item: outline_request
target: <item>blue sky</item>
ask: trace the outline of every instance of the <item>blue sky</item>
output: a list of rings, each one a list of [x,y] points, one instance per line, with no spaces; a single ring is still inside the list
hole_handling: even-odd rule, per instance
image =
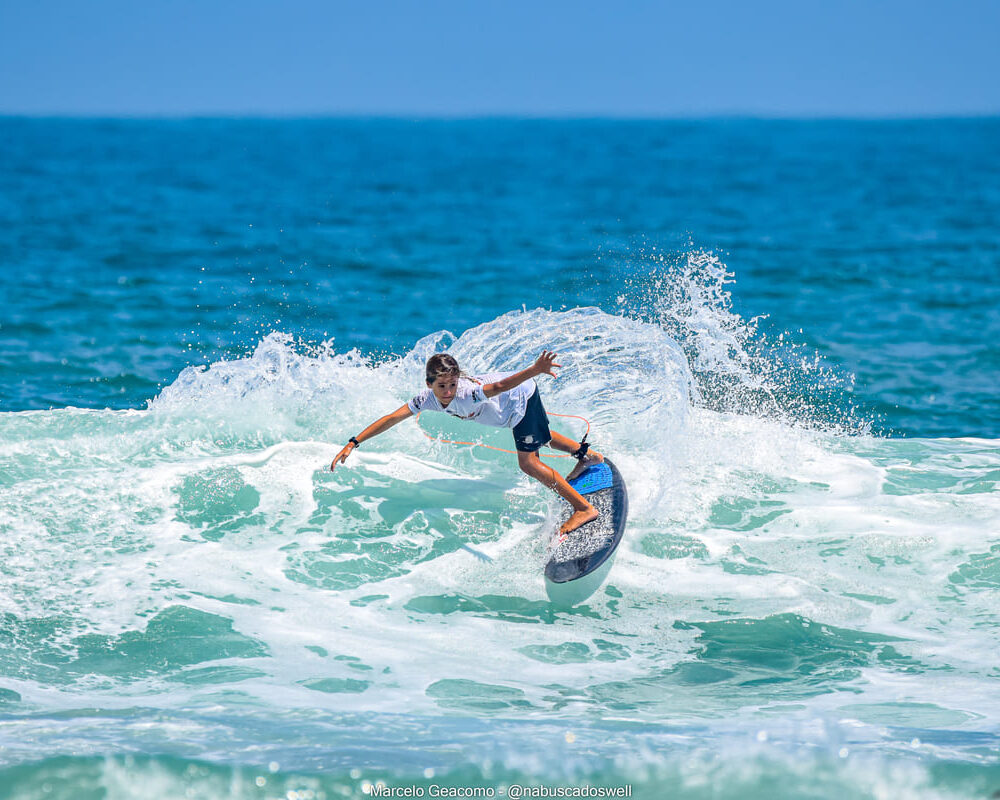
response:
[[[906,116],[1000,114],[1000,0],[959,0],[955,3],[890,0],[851,0],[632,2],[439,0],[328,2],[101,0],[71,2],[0,0],[0,113],[94,115],[311,115],[315,114],[673,116],[737,115],[820,116]]]

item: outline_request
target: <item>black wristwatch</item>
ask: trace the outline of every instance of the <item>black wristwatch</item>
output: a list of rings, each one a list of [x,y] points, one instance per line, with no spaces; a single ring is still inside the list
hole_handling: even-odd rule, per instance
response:
[[[360,447],[360,444],[356,438],[352,436],[351,438],[350,436],[349,442],[353,443],[355,447],[356,448]]]

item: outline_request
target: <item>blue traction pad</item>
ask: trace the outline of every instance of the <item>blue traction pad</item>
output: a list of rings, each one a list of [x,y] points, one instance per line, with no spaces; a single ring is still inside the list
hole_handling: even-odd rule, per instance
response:
[[[610,467],[604,462],[590,466],[581,474],[569,482],[572,487],[582,495],[613,487],[613,476]]]

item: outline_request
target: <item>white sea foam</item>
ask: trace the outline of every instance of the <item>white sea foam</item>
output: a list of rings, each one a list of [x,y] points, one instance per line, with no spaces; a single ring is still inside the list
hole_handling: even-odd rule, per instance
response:
[[[328,344],[316,350],[272,334],[247,358],[187,370],[142,412],[62,410],[0,416],[2,568],[0,598],[16,648],[1,684],[36,709],[149,706],[177,710],[199,707],[228,690],[255,707],[582,719],[614,717],[655,724],[723,719],[754,732],[773,704],[787,700],[786,719],[856,719],[860,725],[995,730],[1000,713],[994,690],[1000,584],[1000,501],[996,492],[1000,443],[974,440],[886,440],[798,422],[789,408],[721,408],[704,395],[704,376],[725,355],[751,378],[753,366],[732,352],[734,340],[708,333],[705,360],[693,366],[662,323],[580,310],[514,312],[458,335],[433,333],[402,357],[378,363]],[[443,418],[406,423],[368,443],[332,474],[328,465],[346,438],[420,389],[424,359],[445,345],[469,372],[522,368],[544,348],[560,352],[560,378],[539,380],[548,411],[588,417],[594,446],[612,456],[630,486],[630,526],[605,590],[574,611],[558,611],[546,602],[540,570],[555,500],[517,470],[513,455],[428,440],[424,433],[509,447],[509,434]],[[150,634],[152,622],[178,606],[230,621],[237,640],[260,645],[249,653],[228,654],[230,638],[198,642],[163,667],[137,654]],[[102,636],[116,656],[103,663],[85,634]],[[553,426],[579,434],[580,422],[553,417]],[[755,633],[745,642],[736,623]]]

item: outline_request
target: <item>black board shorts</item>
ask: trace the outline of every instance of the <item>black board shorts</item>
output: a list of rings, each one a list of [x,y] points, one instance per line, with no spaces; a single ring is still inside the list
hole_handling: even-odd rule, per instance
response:
[[[520,452],[535,452],[551,440],[548,419],[537,388],[527,402],[525,416],[513,429],[516,450]]]

